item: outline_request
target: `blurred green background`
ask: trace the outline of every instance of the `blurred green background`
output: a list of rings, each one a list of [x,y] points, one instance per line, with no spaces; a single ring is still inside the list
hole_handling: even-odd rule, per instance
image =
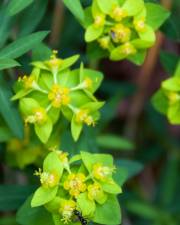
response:
[[[86,66],[99,69],[104,72],[104,81],[97,95],[100,99],[107,101],[101,112],[102,116],[96,128],[86,128],[78,142],[74,143],[68,130],[56,136],[61,140],[61,149],[65,150],[72,154],[85,149],[92,152],[102,152],[114,154],[116,164],[122,169],[126,171],[128,177],[123,187],[123,193],[119,198],[123,216],[122,225],[180,225],[180,197],[179,193],[180,185],[180,127],[170,125],[165,117],[159,114],[153,107],[151,103],[151,95],[159,88],[161,81],[173,74],[178,61],[180,34],[180,0],[171,0],[171,16],[161,28],[164,38],[156,62],[152,66],[152,71],[147,82],[143,83],[143,78],[148,72],[126,61],[118,62],[110,62],[107,58],[97,62],[86,55],[86,46],[83,36],[84,31],[72,15],[64,6],[61,0],[30,0],[23,1],[21,10],[15,10],[8,15],[8,7],[12,1],[0,0],[0,55],[7,51],[3,50],[9,43],[38,31],[50,31],[42,44],[34,42],[31,47],[14,56],[22,66],[17,69],[0,70],[0,173],[0,225],[14,225],[21,224],[20,220],[16,223],[15,213],[26,199],[36,188],[37,182],[32,174],[37,167],[46,153],[47,149],[39,143],[33,133],[30,138],[31,142],[22,142],[23,132],[23,124],[17,110],[17,106],[10,103],[9,99],[12,95],[12,86],[18,76],[31,71],[30,61],[49,58],[50,48],[59,50],[59,56],[63,58],[78,53]],[[32,225],[28,213],[24,219],[26,225]],[[84,5],[91,4],[90,0],[81,0]],[[138,109],[134,106],[138,103]]]

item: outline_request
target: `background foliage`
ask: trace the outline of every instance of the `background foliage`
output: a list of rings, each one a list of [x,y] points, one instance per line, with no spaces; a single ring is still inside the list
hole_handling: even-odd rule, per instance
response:
[[[30,72],[31,68],[30,61],[47,59],[51,53],[50,48],[58,49],[61,57],[65,57],[75,54],[81,54],[81,59],[88,67],[97,68],[104,72],[105,79],[98,93],[99,98],[108,101],[101,111],[102,117],[96,128],[86,128],[77,144],[73,140],[69,131],[63,132],[61,139],[61,149],[68,150],[71,155],[83,149],[93,152],[107,152],[114,155],[116,163],[122,171],[126,171],[126,178],[121,177],[123,183],[128,175],[128,181],[123,187],[123,193],[119,199],[123,213],[123,225],[178,225],[180,220],[179,174],[180,156],[179,152],[180,144],[179,139],[180,127],[170,125],[165,117],[157,112],[153,107],[150,100],[153,93],[159,88],[161,81],[173,75],[178,61],[178,55],[180,35],[180,22],[178,18],[180,11],[179,0],[171,0],[171,16],[161,28],[165,38],[157,59],[151,71],[151,77],[144,88],[140,85],[147,71],[142,72],[143,68],[135,66],[127,61],[113,63],[107,60],[103,60],[97,63],[86,55],[86,45],[83,38],[83,30],[71,14],[64,6],[61,1],[36,0],[13,0],[5,1],[0,1],[0,123],[0,156],[1,160],[0,193],[0,225],[15,225],[19,224],[36,225],[38,220],[38,225],[47,225],[51,222],[47,216],[44,220],[44,211],[41,207],[30,211],[28,203],[23,206],[27,214],[21,214],[22,207],[17,215],[17,221],[15,217],[15,213],[30,194],[36,189],[37,181],[32,174],[37,165],[41,163],[41,159],[37,159],[36,163],[27,162],[22,153],[27,150],[27,146],[19,146],[15,149],[19,156],[9,147],[12,140],[20,140],[12,143],[21,143],[24,137],[23,124],[16,105],[10,101],[13,91],[12,86],[18,75]],[[132,109],[136,98],[142,103],[142,109],[137,117]],[[30,165],[25,167],[17,164],[18,160]],[[88,5],[92,1],[82,0],[83,5]],[[32,138],[35,145],[40,144],[36,138]],[[38,210],[42,211],[40,219]],[[143,102],[140,96],[144,96]],[[19,167],[25,168],[20,171]],[[35,215],[34,219],[30,216]]]

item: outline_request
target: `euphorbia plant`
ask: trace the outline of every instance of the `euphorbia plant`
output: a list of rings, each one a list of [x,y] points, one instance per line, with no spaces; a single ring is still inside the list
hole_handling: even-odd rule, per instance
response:
[[[180,123],[180,78],[180,62],[179,62],[176,70],[174,76],[162,82],[160,89],[154,94],[153,99],[152,97],[154,107],[161,113],[166,115],[170,123],[174,124],[175,125],[179,125]]]
[[[38,188],[33,196],[31,203],[32,207],[44,206],[52,215],[55,224],[59,225],[62,224],[72,224],[77,223],[77,217],[73,211],[77,210],[81,213],[83,217],[90,221],[101,224],[120,224],[120,210],[117,195],[122,192],[121,188],[114,179],[114,175],[117,171],[114,165],[112,156],[107,154],[93,154],[86,152],[82,152],[78,155],[76,155],[69,159],[67,153],[57,150],[53,150],[45,159],[43,165],[43,170],[40,169],[34,174],[40,177],[41,187]]]
[[[103,75],[99,72],[84,68],[82,63],[80,69],[71,70],[70,66],[78,60],[79,56],[76,55],[66,59],[60,59],[56,57],[57,52],[54,51],[50,59],[45,61],[33,62],[32,64],[34,68],[29,76],[26,75],[18,80],[14,88],[16,93],[11,100],[19,100],[20,110],[23,116],[26,125],[33,124],[37,135],[44,144],[48,141],[53,130],[54,125],[58,123],[59,118],[63,116],[71,123],[71,130],[74,140],[77,140],[82,130],[84,124],[90,126],[94,126],[100,115],[99,110],[105,102],[99,101],[95,98],[94,93],[98,88],[102,81]]]
[[[164,22],[169,16],[169,12],[159,5],[152,3],[146,3],[142,0],[92,0],[92,4],[88,7],[83,10],[78,0],[73,3],[72,2],[68,0],[63,1],[83,26],[85,30],[85,40],[88,44],[88,48],[92,53],[93,57],[95,56],[99,58],[106,56],[110,58],[111,60],[116,61],[127,59],[131,61],[136,64],[142,64],[144,61],[146,55],[147,49],[153,46],[156,39],[155,32]],[[77,12],[76,7],[79,7],[79,15]]]

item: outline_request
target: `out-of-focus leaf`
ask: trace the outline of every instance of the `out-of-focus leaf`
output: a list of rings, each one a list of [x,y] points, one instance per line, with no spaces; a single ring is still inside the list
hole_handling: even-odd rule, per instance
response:
[[[6,10],[5,6],[4,8],[3,6],[0,11],[0,25],[1,23],[0,30],[0,47],[3,46],[3,45],[8,37],[10,31],[11,23],[11,18],[7,15]]]
[[[169,16],[170,16],[170,12],[160,5],[152,3],[148,3],[146,4],[147,16],[146,21],[148,25],[149,25],[155,30],[160,27]]]
[[[179,167],[179,163],[178,152],[173,151],[167,161],[165,166],[163,166],[161,173],[162,174],[161,178],[160,187],[158,193],[158,197],[160,201],[164,206],[168,206],[173,205],[173,202],[176,197],[176,189],[178,186],[178,181]]]
[[[119,159],[115,161],[119,168],[123,168],[122,169],[127,171],[128,175],[127,178],[129,179],[138,174],[142,171],[144,167],[143,166],[140,162],[128,160],[125,159],[121,160],[120,161]]]
[[[10,100],[12,96],[12,93],[9,87],[5,81],[4,81],[2,76],[0,76],[0,112],[2,116],[13,133],[16,136],[20,138],[24,137],[23,136],[23,125],[22,120],[16,108],[12,102]]]
[[[42,19],[46,11],[48,0],[36,0],[36,1],[22,12],[19,22],[19,27],[20,31],[18,35],[21,36],[23,36],[29,34],[29,33],[34,31],[34,30],[38,25]]]
[[[5,142],[9,140],[11,137],[12,139],[12,132],[7,128],[9,127],[4,126],[0,126],[0,142]]]
[[[0,58],[0,70],[1,70],[14,67],[19,66],[21,65],[16,61],[12,59],[6,59],[2,58],[1,60]]]
[[[160,213],[158,209],[154,207],[147,203],[145,203],[137,201],[131,201],[127,203],[126,206],[128,210],[138,215],[143,217],[144,218],[149,219],[153,219],[153,220],[158,218]]]
[[[173,75],[175,71],[179,58],[178,55],[173,54],[168,52],[162,51],[161,50],[160,56],[160,60],[162,65],[169,75]]]
[[[114,150],[132,150],[134,146],[133,147],[133,143],[132,143],[128,140],[124,138],[114,135],[110,134],[106,134],[108,135],[102,135],[97,137],[97,142],[99,146],[100,147],[105,149]]]
[[[16,210],[34,190],[35,189],[33,186],[29,186],[11,185],[0,185],[0,211],[4,212],[9,211]]]
[[[43,207],[39,207],[33,208],[31,206],[31,201],[32,197],[29,197],[19,210],[17,214],[17,220],[18,224],[23,225],[47,225],[54,224],[52,220],[51,214]]]
[[[37,44],[43,40],[47,35],[50,32],[46,31],[40,31],[21,38],[3,48],[0,52],[0,58],[17,58],[25,53],[31,49]]]
[[[0,218],[0,224],[3,225],[18,225],[16,222],[16,218],[13,216],[8,216]]]
[[[52,53],[51,49],[43,43],[41,43],[39,44],[33,48],[32,53],[32,57],[33,61],[36,61],[45,60],[49,59]]]
[[[8,6],[7,10],[7,14],[11,16],[12,16],[18,13],[24,9],[31,4],[34,0],[11,0]]]
[[[80,0],[63,0],[63,1],[66,6],[71,12],[78,21],[83,25],[85,23],[84,18],[85,18],[84,11],[81,4]]]

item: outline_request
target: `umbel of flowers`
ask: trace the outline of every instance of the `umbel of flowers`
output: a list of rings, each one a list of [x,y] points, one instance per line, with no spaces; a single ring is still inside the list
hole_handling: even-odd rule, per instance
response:
[[[81,16],[78,17],[75,10],[73,11],[72,6],[65,1],[64,2],[66,5],[80,22],[85,29],[85,41],[90,44],[88,49],[90,53],[94,56],[99,57],[108,56],[111,60],[118,61],[123,59],[127,59],[137,64],[142,64],[145,58],[147,49],[153,46],[156,39],[155,32],[163,23],[169,16],[169,12],[159,5],[151,3],[145,3],[144,0],[92,0],[91,6],[86,8],[83,14],[83,10],[81,10]]]
[[[33,124],[36,134],[43,143],[47,142],[53,130],[54,125],[58,123],[59,118],[63,117],[71,122],[71,130],[74,140],[77,140],[82,130],[84,124],[90,126],[94,126],[100,115],[98,111],[103,105],[104,103],[99,101],[95,98],[94,93],[98,88],[102,81],[103,75],[99,72],[84,68],[82,63],[80,69],[71,70],[70,67],[72,65],[78,60],[79,56],[77,55],[64,59],[57,58],[57,52],[55,50],[50,59],[42,62],[32,62],[33,70],[29,76],[26,75],[19,78],[14,87],[16,93],[11,100],[19,100],[19,108],[24,118],[25,124]]]
[[[69,159],[67,153],[56,150],[48,154],[44,161],[43,169],[35,172],[35,175],[39,176],[41,185],[35,192],[31,201],[31,206],[33,207],[44,206],[52,215],[55,224],[61,225],[66,224],[72,224],[77,223],[78,218],[73,211],[78,210],[87,221],[92,221],[99,224],[120,224],[120,207],[117,199],[117,195],[122,192],[121,188],[115,181],[113,177],[116,172],[116,169],[114,165],[112,156],[107,154],[91,154],[87,152],[82,152],[78,155],[76,155]]]
[[[160,112],[168,117],[169,122],[175,125],[179,125],[180,123],[180,61],[175,72],[174,76],[162,82],[161,87],[155,94],[152,99],[154,107]]]

